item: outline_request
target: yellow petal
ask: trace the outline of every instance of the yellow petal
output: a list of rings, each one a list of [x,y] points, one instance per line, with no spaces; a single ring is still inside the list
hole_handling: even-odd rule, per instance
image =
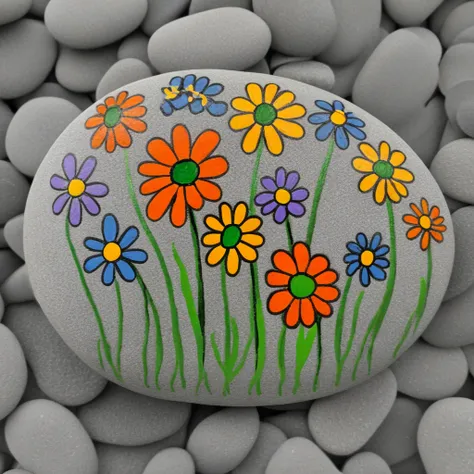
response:
[[[375,163],[375,162],[379,161],[379,157],[377,152],[372,146],[367,143],[363,143],[359,145],[359,148],[362,154],[371,161]]]
[[[381,179],[377,185],[375,189],[374,196],[375,201],[379,204],[381,204],[385,201],[386,197],[386,181],[388,180],[382,179]]]
[[[393,180],[391,180],[391,182],[394,186],[398,193],[403,197],[407,197],[408,195],[408,191],[405,185],[397,181]]]
[[[256,108],[256,105],[255,105],[247,99],[242,97],[238,97],[233,99],[231,104],[233,108],[239,111],[253,113]]]
[[[221,262],[224,257],[226,253],[226,249],[222,246],[220,245],[218,246],[213,248],[207,255],[207,263],[212,266],[214,266]]]
[[[224,229],[224,225],[214,216],[207,216],[204,221],[206,226],[211,229],[218,232],[222,232]]]
[[[283,151],[283,144],[282,140],[280,136],[274,127],[270,125],[271,126],[265,126],[264,129],[265,141],[269,152],[276,156],[280,155]]]
[[[295,94],[289,91],[284,91],[277,97],[273,104],[274,107],[278,110],[285,107],[291,103],[295,100]]]
[[[373,171],[373,167],[374,163],[369,160],[366,159],[361,157],[355,157],[352,162],[353,168],[357,171],[365,173],[372,173]]]
[[[264,102],[268,104],[272,104],[275,97],[279,90],[279,86],[275,84],[268,84],[265,86],[264,95]]]
[[[361,179],[359,184],[359,188],[361,192],[367,192],[371,190],[376,184],[379,179],[379,177],[374,173],[368,175]]]
[[[399,181],[408,182],[413,182],[414,178],[414,176],[411,172],[406,169],[402,168],[395,168],[394,171],[392,178],[395,180]]]
[[[246,133],[243,140],[242,146],[243,152],[250,154],[255,152],[257,148],[261,138],[262,132],[262,125],[254,124]]]
[[[405,162],[406,158],[405,154],[399,151],[394,151],[391,155],[389,162],[395,167],[401,166],[404,162]]]
[[[262,104],[263,100],[263,94],[262,87],[259,85],[255,83],[249,83],[246,88],[248,96],[251,102],[256,106]]]
[[[299,104],[295,104],[280,110],[277,113],[278,118],[285,119],[295,119],[303,117],[306,113],[306,108]]]
[[[202,244],[206,246],[213,246],[217,245],[221,243],[221,233],[208,233],[203,236]]]
[[[391,180],[387,180],[386,183],[387,189],[387,193],[388,197],[392,202],[397,203],[401,201],[401,198],[399,194],[396,190],[392,183],[395,182]]]
[[[253,114],[249,113],[250,114],[242,114],[233,116],[230,120],[229,123],[230,128],[235,131],[239,131],[248,128],[254,124],[255,123],[255,119]]]
[[[382,141],[379,146],[379,154],[380,160],[384,161],[388,161],[390,154],[390,147],[387,142],[383,141]]]
[[[222,223],[226,226],[232,224],[232,210],[230,206],[226,203],[223,203],[220,207],[220,212]]]
[[[237,225],[239,225],[244,221],[247,216],[247,205],[244,203],[239,203],[236,207],[234,211],[234,216],[233,223]]]
[[[253,232],[261,227],[262,223],[262,220],[258,217],[249,217],[240,227],[240,229],[242,233],[246,233]]]
[[[239,256],[235,248],[230,248],[227,257],[226,266],[228,274],[233,276],[237,274],[239,270],[240,265],[240,261]]]
[[[264,239],[262,235],[254,233],[249,233],[247,234],[243,234],[241,238],[241,242],[244,242],[255,247],[259,247],[263,245],[264,241]]]
[[[249,262],[253,262],[257,260],[258,255],[255,249],[241,242],[237,245],[237,249],[240,254],[245,261]]]
[[[302,138],[304,135],[304,128],[300,124],[278,118],[273,122],[273,126],[277,128],[282,134],[288,137],[298,139]]]

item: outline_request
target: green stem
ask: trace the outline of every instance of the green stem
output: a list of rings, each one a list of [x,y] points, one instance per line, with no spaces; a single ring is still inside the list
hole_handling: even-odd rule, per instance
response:
[[[319,315],[317,321],[315,325],[317,328],[317,366],[313,383],[313,393],[317,390],[319,382],[319,377],[322,365],[322,357],[323,353],[322,348],[322,338],[321,325],[322,319]]]
[[[118,371],[121,372],[121,355],[123,340],[123,315],[124,317],[122,300],[120,286],[118,279],[116,277],[115,282],[115,287],[117,300],[118,314],[118,338],[117,345],[116,366]]]
[[[282,396],[283,392],[283,388],[286,378],[285,355],[285,350],[287,329],[285,325],[283,324],[281,329],[279,338],[278,343],[278,362],[280,374],[280,379],[278,391],[279,396]]]
[[[423,286],[420,291],[422,295],[422,303],[421,307],[417,308],[417,314],[416,321],[414,329],[414,334],[416,332],[423,317],[426,307],[429,292],[431,284],[432,274],[433,270],[432,253],[432,249],[430,244],[427,250],[427,276]]]
[[[224,311],[225,338],[224,345],[224,361],[228,361],[230,357],[232,343],[231,338],[231,319],[229,307],[229,303],[227,290],[226,279],[226,273],[225,262],[222,262],[221,267],[221,288],[223,301]]]
[[[393,353],[393,358],[397,357],[406,340],[415,321],[416,315],[416,310],[412,312],[412,313],[406,324],[402,335]],[[420,303],[420,299],[419,297],[418,304],[419,305]],[[421,297],[421,293],[420,291],[420,295]],[[423,283],[423,278],[422,281]]]
[[[336,386],[338,385],[340,380],[341,374],[343,369],[341,365],[342,361],[342,340],[344,325],[345,308],[350,290],[352,281],[352,277],[349,277],[346,282],[344,290],[342,296],[339,308],[337,315],[335,331],[335,338],[334,345],[336,364],[337,368],[336,375]]]
[[[316,323],[313,327],[308,330],[306,334],[305,328],[301,325],[298,333],[296,345],[296,353],[295,370],[293,390],[293,394],[296,394],[300,387],[301,383],[301,373],[308,359],[315,340],[318,328]]]
[[[101,341],[102,340],[98,339],[97,350],[98,350],[99,362],[102,369],[103,370],[105,370],[102,354],[101,345]]]
[[[289,216],[286,220],[286,226],[285,224],[288,242],[288,246],[290,251],[290,253],[292,249],[294,244],[294,240],[292,231],[291,226],[290,219]]]
[[[357,355],[352,374],[352,380],[354,381],[356,380],[358,368],[362,358],[368,339],[372,332],[374,328],[375,324],[375,316],[371,321],[364,336],[362,343],[359,349],[358,355]]]
[[[252,177],[250,192],[249,210],[250,214],[254,214],[256,209],[255,204],[255,198],[257,193],[258,183],[258,176],[260,164],[263,153],[265,143],[263,137],[259,144],[256,153],[256,157]]]
[[[145,328],[143,345],[142,348],[142,361],[144,376],[144,385],[149,389],[148,378],[148,348],[150,327],[150,323],[149,304],[148,295],[143,281],[137,272],[137,279],[143,295],[144,305]]]

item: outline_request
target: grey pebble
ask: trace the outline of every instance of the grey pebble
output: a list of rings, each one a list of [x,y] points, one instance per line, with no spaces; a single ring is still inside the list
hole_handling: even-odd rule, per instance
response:
[[[32,0],[3,0],[0,4],[0,25],[2,25],[18,20],[27,14],[30,9],[32,4]]]
[[[139,30],[138,30],[133,33],[125,38],[124,38],[119,47],[117,53],[118,60],[130,58],[138,59],[142,61],[147,64],[149,64],[148,51],[148,47],[149,37]]]
[[[310,408],[313,402],[310,400],[307,401],[294,403],[281,405],[274,405],[267,407],[273,410],[282,411],[308,411]]]
[[[446,51],[439,65],[439,87],[442,93],[446,96],[449,90],[462,82],[474,80],[474,43],[464,43],[452,46]]]
[[[66,345],[48,321],[38,304],[34,303],[8,305],[3,322],[17,337],[25,353],[26,358],[35,375],[39,387],[51,398],[59,403],[70,406],[82,405],[92,400],[100,394],[106,385],[106,380],[83,363]]]
[[[146,15],[141,27],[144,32],[149,36],[153,35],[154,32],[164,25],[177,19],[186,12],[190,2],[190,0],[148,0],[148,7]]]
[[[440,38],[444,47],[449,48],[452,44],[457,35],[467,28],[473,26],[474,22],[474,1],[469,1],[456,7],[449,15],[446,19],[440,32]]]
[[[324,51],[330,44],[337,32],[337,23],[336,14],[331,0],[294,0],[290,2],[286,0],[253,0],[253,9],[270,27],[272,35],[272,48],[281,53],[291,56],[316,56]]]
[[[8,246],[4,237],[4,231],[3,227],[0,227],[0,249],[3,249],[8,247]]]
[[[446,94],[445,107],[448,118],[452,124],[458,128],[457,121],[457,114],[460,107],[464,102],[469,100],[473,96],[474,92],[474,80],[470,80],[464,81],[449,89]]]
[[[269,49],[271,41],[270,29],[263,20],[253,13],[245,9],[232,7],[228,7],[203,12],[176,20],[163,26],[152,35],[148,47],[148,55],[153,65],[160,73],[185,69],[200,68],[229,69],[244,70],[252,66],[265,57]]]
[[[43,18],[45,10],[50,0],[33,0],[31,8],[30,13],[38,17]]]
[[[446,195],[444,195],[444,197],[448,206],[448,208],[451,214],[455,212],[457,210],[461,208],[466,206],[467,204],[456,200]]]
[[[439,147],[440,149],[453,141],[458,140],[462,138],[467,138],[467,137],[458,126],[454,123],[448,120],[446,126],[442,135],[441,140]]]
[[[418,446],[422,460],[428,474],[444,474],[448,473],[465,474],[472,474],[472,461],[474,457],[474,401],[457,397],[438,401],[429,408],[422,418],[418,432]]]
[[[396,125],[423,108],[424,104],[429,100],[436,88],[438,80],[438,65],[432,56],[427,53],[427,49],[423,41],[415,34],[405,30],[398,30],[386,37],[378,46],[367,61],[356,79],[353,90],[353,102],[371,113],[390,126]]]
[[[302,62],[309,61],[313,58],[309,57],[304,57],[290,56],[277,52],[272,52],[270,60],[270,70],[274,70],[281,66],[292,63],[297,62]]]
[[[339,455],[349,455],[357,451],[364,446],[382,423],[390,411],[395,401],[397,392],[397,382],[392,372],[388,369],[369,380],[344,392],[315,401],[310,410],[308,419],[310,430],[317,444],[328,453]]]
[[[4,474],[32,474],[31,472],[23,470],[24,469],[14,469],[6,471],[5,472]]]
[[[381,19],[380,28],[384,30],[387,34],[389,34],[396,30],[398,27],[391,17],[383,10],[382,11],[382,15]]]
[[[190,454],[182,448],[167,448],[153,457],[144,470],[143,474],[195,474],[195,469],[194,462]]]
[[[349,459],[344,465],[342,472],[342,474],[392,474],[390,468],[383,458],[372,452],[360,452]]]
[[[468,363],[469,369],[471,375],[471,377],[474,372],[474,344],[471,344],[464,347],[463,346],[463,351],[466,357]]]
[[[42,22],[30,19],[22,19],[16,22],[3,26],[0,31],[0,56],[2,65],[9,65],[0,68],[0,98],[11,99],[22,96],[36,89],[47,77],[54,65],[57,55],[57,44]]]
[[[341,474],[324,452],[314,443],[304,438],[295,437],[285,441],[276,452],[271,459],[266,469],[265,474],[326,474]]]
[[[262,59],[256,64],[247,70],[247,72],[251,72],[265,74],[270,74],[270,68],[266,59]]]
[[[28,273],[27,267],[26,265],[22,265],[9,276],[0,287],[0,292],[7,304],[21,303],[33,301],[35,300]]]
[[[458,125],[464,133],[472,138],[474,135],[474,101],[472,99],[461,104],[456,116],[456,120]]]
[[[193,456],[197,471],[203,474],[225,474],[234,469],[246,458],[256,441],[258,436],[260,423],[257,408],[226,408],[210,416],[200,423],[192,432],[187,443],[187,451]]]
[[[11,456],[9,454],[5,453],[0,453],[0,472],[5,472],[11,467],[13,460]]]
[[[331,91],[335,82],[335,76],[330,66],[321,62],[315,61],[307,61],[303,62],[294,62],[278,67],[273,73],[274,75],[295,80],[317,87],[324,90]]]
[[[438,37],[440,33],[445,21],[452,11],[459,5],[465,2],[467,0],[444,0],[440,5],[435,11],[429,19],[429,27]]]
[[[96,93],[96,99],[98,100],[104,96],[115,90],[132,82],[149,77],[153,75],[149,66],[139,59],[127,58],[114,63],[104,75],[97,86]]]
[[[20,403],[23,403],[34,400],[40,399],[44,399],[51,400],[39,387],[33,372],[29,366],[28,369],[28,377],[26,387],[22,398]]]
[[[10,108],[4,101],[0,100],[0,160],[6,158],[5,138],[8,126],[12,119],[14,115]]]
[[[5,250],[0,250],[0,286],[22,265],[21,259],[14,253],[8,249],[3,249]]]
[[[194,408],[190,420],[188,424],[188,433],[192,433],[198,424],[199,424],[205,419],[220,410],[218,407],[211,405],[194,405]]]
[[[37,474],[94,474],[98,474],[98,461],[96,451],[90,438],[76,417],[68,410],[57,403],[47,400],[35,400],[23,404],[12,413],[7,421],[5,430],[7,443],[13,455],[23,467]]]
[[[2,320],[4,315],[5,307],[5,303],[1,293],[0,294],[0,323]]]
[[[75,50],[65,47],[61,48],[55,70],[56,76],[59,83],[64,87],[72,91],[79,92],[90,92],[95,91],[100,81],[109,68],[117,61],[117,46],[113,45],[93,50]]]
[[[6,138],[6,147],[7,153],[13,165],[22,173],[30,177],[34,176],[47,153],[56,140],[65,129],[82,111],[77,106],[64,99],[53,97],[40,97],[26,103],[17,111],[8,128]],[[25,139],[25,129],[28,129],[28,139]]]
[[[453,396],[463,398],[474,399],[474,377],[471,375],[469,375],[465,383],[461,389]],[[470,365],[469,362],[469,356],[464,347],[464,352],[468,361],[468,365]]]
[[[410,458],[404,461],[393,466],[391,466],[391,470],[392,474],[427,474],[422,461],[418,453]]]
[[[466,358],[462,350],[458,348],[449,349],[434,347],[422,341],[418,341],[401,356],[391,367],[397,381],[399,392],[423,400],[437,400],[454,395],[464,384],[468,375],[468,366]]]
[[[474,26],[471,26],[461,31],[454,39],[451,43],[451,45],[453,45],[465,43],[473,43],[474,41]]]
[[[94,441],[125,446],[134,446],[143,445],[158,441],[168,437],[175,433],[188,422],[192,406],[188,404],[162,400],[135,393],[114,384],[109,384],[102,394],[89,403],[80,407],[77,414],[79,419]]]
[[[404,30],[411,32],[415,34],[422,40],[426,47],[428,52],[433,58],[438,65],[442,57],[443,52],[443,48],[441,43],[437,36],[433,32],[428,29],[424,27],[409,27]]]
[[[288,438],[301,437],[311,440],[313,439],[308,423],[308,411],[303,411],[300,410],[296,411],[289,411],[265,418],[265,421],[279,428]]]
[[[191,0],[189,10],[189,14],[192,14],[223,7],[237,7],[244,8],[250,10],[252,9],[252,0]]]
[[[5,426],[7,419],[2,419],[4,420],[0,420],[0,452],[11,454],[6,442],[5,433]]]
[[[416,26],[422,24],[438,7],[444,0],[383,0],[383,4],[387,12],[395,22],[403,26]]]
[[[74,0],[51,0],[47,6],[44,16],[46,26],[53,36],[62,44],[72,48],[83,49],[93,49],[108,45],[124,37],[136,29],[142,23],[147,11],[147,0],[135,0],[131,2],[127,0],[114,0],[111,4],[110,0],[82,0],[78,2]]]

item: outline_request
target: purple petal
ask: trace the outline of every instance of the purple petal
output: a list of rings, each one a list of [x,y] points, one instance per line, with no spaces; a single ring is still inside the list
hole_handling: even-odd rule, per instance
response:
[[[107,195],[109,190],[107,186],[105,184],[99,183],[91,183],[87,185],[86,184],[85,192],[90,195],[96,197],[103,197]]]
[[[72,226],[78,227],[81,222],[82,218],[82,212],[80,200],[77,198],[73,198],[71,202],[69,213],[69,220]]]
[[[288,210],[291,215],[298,217],[303,216],[305,212],[305,208],[302,204],[295,202],[290,202],[288,205]]]
[[[63,193],[56,198],[53,204],[53,212],[55,215],[59,215],[63,210],[70,198],[70,195],[67,193]]]
[[[86,194],[83,194],[80,199],[82,202],[86,210],[89,214],[94,216],[99,214],[100,212],[100,207],[95,199],[91,197]]]
[[[275,192],[277,189],[276,183],[275,182],[272,178],[268,177],[265,177],[261,179],[261,183],[267,190]]]
[[[276,183],[279,188],[281,188],[285,185],[286,175],[284,168],[281,167],[277,169],[276,174]]]
[[[262,209],[262,213],[263,215],[267,215],[271,213],[275,210],[278,205],[279,204],[275,201],[273,201],[263,207]]]
[[[77,179],[84,181],[88,180],[92,174],[96,166],[97,162],[96,158],[91,156],[91,157],[86,158],[86,159],[81,166],[77,175]]]
[[[298,183],[300,179],[300,176],[298,172],[294,171],[288,173],[285,186],[286,189],[291,191]]]
[[[303,201],[308,198],[309,194],[308,190],[304,188],[298,188],[291,193],[291,197],[292,201]]]
[[[274,194],[272,193],[263,192],[256,196],[255,201],[256,204],[260,206],[264,205],[268,203],[274,199]]]
[[[69,154],[64,157],[62,165],[64,171],[67,178],[70,180],[74,179],[76,175],[76,159],[74,155],[73,154]]]
[[[58,190],[66,190],[68,187],[68,181],[62,177],[58,176],[56,174],[51,177],[50,184],[53,189]]]
[[[283,205],[279,205],[274,215],[274,221],[280,224],[284,222],[287,217],[287,207]]]

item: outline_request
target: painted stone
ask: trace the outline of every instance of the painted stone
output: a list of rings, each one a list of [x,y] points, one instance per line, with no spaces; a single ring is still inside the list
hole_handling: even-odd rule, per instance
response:
[[[79,357],[110,380],[138,392],[165,399],[226,405],[264,405],[303,401],[331,394],[366,380],[389,365],[415,341],[437,311],[450,278],[454,249],[452,223],[444,197],[423,163],[394,132],[356,106],[329,93],[291,80],[252,73],[203,70],[163,75],[133,83],[109,95],[80,115],[54,144],[35,176],[25,215],[25,254],[35,295],[56,330]]]

